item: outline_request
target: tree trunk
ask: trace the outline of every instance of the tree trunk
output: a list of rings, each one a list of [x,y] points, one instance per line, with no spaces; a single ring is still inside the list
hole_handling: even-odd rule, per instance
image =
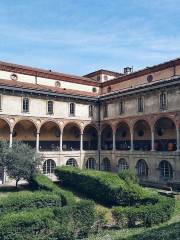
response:
[[[17,190],[18,186],[19,179],[16,179],[16,188]]]

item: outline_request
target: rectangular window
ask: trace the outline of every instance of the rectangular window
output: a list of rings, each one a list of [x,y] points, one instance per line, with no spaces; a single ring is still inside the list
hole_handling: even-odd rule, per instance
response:
[[[104,104],[103,109],[103,114],[104,118],[108,116],[108,109],[107,104]]]
[[[53,101],[49,100],[47,103],[47,113],[49,114],[53,114]]]
[[[119,113],[120,115],[124,113],[124,101],[122,100],[120,100],[119,105]]]
[[[93,105],[89,105],[89,117],[93,117],[93,113],[94,109]]]
[[[161,92],[160,95],[160,100],[159,98],[160,104],[160,110],[166,110],[167,108],[167,93],[165,92]]]
[[[24,112],[29,112],[29,98],[25,97],[23,99],[23,105],[22,103],[23,107],[22,105],[23,109],[22,108],[23,111]]]
[[[75,116],[75,104],[74,103],[70,103],[69,110],[69,112],[70,116]]]
[[[138,112],[144,112],[144,99],[141,95],[141,97],[138,97]]]

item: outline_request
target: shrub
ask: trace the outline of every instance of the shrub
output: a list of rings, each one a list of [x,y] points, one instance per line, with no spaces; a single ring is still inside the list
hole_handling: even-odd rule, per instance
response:
[[[0,213],[6,213],[12,211],[21,211],[30,208],[40,208],[56,206],[60,206],[62,205],[62,201],[61,196],[54,194],[50,194],[47,192],[36,192],[32,193],[32,192],[25,191],[23,192],[12,193],[5,197],[0,199]]]
[[[37,174],[31,179],[30,184],[33,189],[44,190],[56,193],[57,194],[61,195],[62,200],[62,204],[63,206],[65,205],[74,203],[75,201],[73,194],[71,192],[61,189],[55,184],[46,176],[40,173]]]
[[[95,224],[96,218],[96,211],[94,202],[85,200],[83,200],[71,206],[66,206],[62,208],[60,208],[54,209],[54,213],[56,217],[56,219],[60,224],[62,226],[67,228],[69,232],[73,232],[74,236],[75,239],[87,236],[88,233],[92,230],[92,226]]]
[[[54,216],[53,211],[49,209],[44,208],[44,209],[35,210],[30,212],[22,212],[14,214],[12,213],[6,214],[2,219],[1,217],[0,226],[0,239],[12,240],[26,240],[33,239],[31,238],[37,236],[39,237],[43,235],[44,236],[48,235],[51,228],[52,228]]]
[[[145,190],[137,184],[131,182],[128,184],[123,180],[119,178],[117,174],[110,173],[91,170],[81,170],[77,168],[69,167],[59,167],[55,169],[55,174],[65,186],[69,186],[79,192],[81,192],[90,198],[103,204],[110,205],[110,206],[115,205],[133,205],[139,202],[145,202],[151,199],[149,192]]]
[[[139,225],[147,227],[149,227],[155,224],[158,224],[168,220],[171,216],[174,210],[175,205],[175,201],[173,198],[158,196],[158,202],[154,204],[144,205],[135,206],[129,207],[115,207],[112,209],[112,213],[117,225],[121,226],[122,227],[130,227],[128,228],[134,227]]]
[[[118,175],[120,178],[121,179],[128,183],[128,182],[137,183],[138,183],[138,179],[135,173],[129,170],[129,169],[125,169],[121,171],[118,173]]]

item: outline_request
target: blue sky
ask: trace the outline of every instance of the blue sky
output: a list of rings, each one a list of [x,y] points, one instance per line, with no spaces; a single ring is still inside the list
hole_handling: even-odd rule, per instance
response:
[[[61,72],[82,75],[101,68],[117,71],[122,71],[123,67],[128,66],[133,66],[136,70],[175,58],[180,57],[180,7],[179,0],[2,0],[0,3],[0,60],[10,62],[43,68]]]

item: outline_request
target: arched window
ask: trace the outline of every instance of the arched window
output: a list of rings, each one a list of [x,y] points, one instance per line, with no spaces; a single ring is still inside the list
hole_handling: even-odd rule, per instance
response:
[[[128,164],[125,159],[124,160],[123,158],[119,160],[118,163],[118,167],[119,171],[121,171],[125,169],[128,169],[129,168]]]
[[[29,98],[25,97],[23,99],[22,109],[23,107],[22,111],[25,112],[29,112]]]
[[[173,170],[171,165],[168,161],[162,160],[164,161],[161,161],[159,165],[160,177],[167,178],[165,179],[169,179],[173,178]]]
[[[89,158],[86,162],[86,168],[89,169],[95,169],[96,165],[96,162],[94,158]]]
[[[159,98],[160,104],[160,110],[166,110],[167,108],[167,93],[163,91],[163,92],[160,93],[160,100]]]
[[[70,166],[77,167],[77,162],[74,158],[70,158],[66,163],[66,166]]]
[[[49,100],[47,103],[47,113],[49,114],[53,114],[53,101]]]
[[[110,160],[108,158],[104,158],[102,162],[102,170],[105,171],[111,171],[111,167]]]
[[[140,176],[148,176],[148,166],[145,160],[142,159],[138,161],[136,165],[137,175]]]
[[[75,116],[75,103],[70,103],[69,110],[70,117],[71,116]]]
[[[54,161],[55,160],[49,159],[45,161],[43,165],[43,174],[50,174],[54,173],[54,168],[55,170],[56,165]]]
[[[89,117],[93,117],[93,114],[94,110],[93,112],[94,108],[93,105],[89,105]]]

